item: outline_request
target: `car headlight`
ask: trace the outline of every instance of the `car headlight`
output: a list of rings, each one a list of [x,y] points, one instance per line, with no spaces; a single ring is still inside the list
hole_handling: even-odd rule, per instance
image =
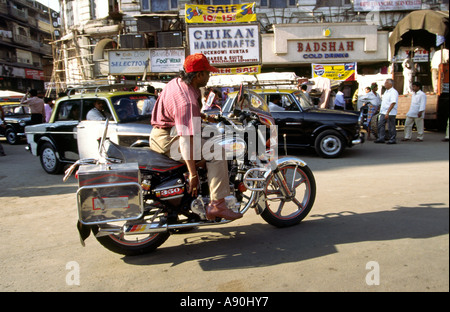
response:
[[[20,126],[25,127],[26,126],[26,122],[24,120],[20,120],[19,123]]]

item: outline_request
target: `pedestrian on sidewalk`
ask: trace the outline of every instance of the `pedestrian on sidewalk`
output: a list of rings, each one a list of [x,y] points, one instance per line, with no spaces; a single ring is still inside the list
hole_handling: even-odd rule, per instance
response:
[[[376,143],[385,143],[385,129],[386,121],[388,124],[389,139],[387,144],[396,144],[396,118],[398,103],[398,94],[397,90],[392,87],[394,83],[393,79],[387,79],[384,85],[386,89],[383,95],[380,110],[380,117],[378,127],[378,139],[373,142]]]
[[[419,82],[413,82],[412,85],[413,94],[412,95],[410,108],[406,116],[404,133],[404,137],[401,141],[407,141],[411,140],[412,136],[412,130],[414,123],[416,126],[418,135],[415,141],[418,142],[422,142],[424,137],[424,118],[427,98],[425,93],[422,90],[422,84]]]

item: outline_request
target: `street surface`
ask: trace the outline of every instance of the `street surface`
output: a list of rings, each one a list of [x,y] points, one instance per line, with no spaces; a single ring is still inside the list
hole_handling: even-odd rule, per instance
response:
[[[347,150],[340,159],[321,159],[312,152],[300,151],[296,154],[308,163],[316,177],[317,193],[315,204],[310,214],[300,225],[279,230],[268,224],[251,209],[242,219],[220,227],[200,228],[188,233],[172,235],[155,253],[136,257],[125,257],[111,252],[101,246],[92,235],[86,241],[86,247],[81,246],[76,227],[77,213],[75,193],[78,185],[73,176],[66,184],[62,182],[62,175],[48,175],[43,170],[38,159],[24,150],[25,145],[10,146],[1,138],[7,157],[0,157],[0,291],[72,291],[219,292],[240,292],[369,291],[449,291],[449,144],[442,141],[444,133],[426,132],[424,143],[408,142],[395,145],[375,144],[371,141]],[[398,140],[404,136],[400,130]]]

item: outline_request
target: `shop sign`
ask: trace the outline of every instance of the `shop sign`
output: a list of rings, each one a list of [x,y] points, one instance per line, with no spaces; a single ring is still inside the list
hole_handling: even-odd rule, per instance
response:
[[[353,62],[354,63],[332,64],[312,64],[312,78],[321,77],[328,78],[333,80],[342,81],[354,81],[356,76],[356,71],[357,63]]]
[[[150,49],[151,72],[160,73],[174,73],[178,72],[183,69],[183,66],[185,58],[185,52],[184,47],[180,49]]]
[[[305,60],[328,59],[346,59],[350,57],[349,52],[355,51],[354,41],[325,41],[320,40],[316,41],[297,42],[297,52],[301,53],[301,57]]]
[[[256,24],[243,24],[239,25],[219,26],[209,26],[205,27],[193,26],[188,27],[189,48],[190,54],[199,53],[204,54],[212,65],[238,65],[257,64],[261,64],[259,26]]]
[[[415,48],[413,46],[412,50],[410,47],[400,47],[398,53],[395,57],[395,58],[394,62],[398,63],[402,63],[408,56],[410,51],[412,51],[414,56],[413,57],[413,61],[414,63],[423,62],[429,62],[429,55],[428,51],[424,49],[419,47]]]
[[[218,68],[220,72],[212,73],[212,75],[230,75],[249,74],[260,74],[261,72],[261,68],[260,64],[255,66],[236,67],[230,68]]]
[[[4,64],[0,66],[0,76],[10,77],[14,77],[25,78],[25,69],[11,66]]]
[[[186,23],[229,23],[252,22],[256,22],[257,20],[255,9],[255,3],[245,3],[247,4],[231,5],[205,5],[185,4],[185,19]]]
[[[148,70],[150,50],[134,50],[114,50],[108,51],[109,59],[109,73],[112,75],[140,75],[144,73],[146,68]]]
[[[418,10],[422,9],[422,0],[388,0],[390,1],[382,0],[354,0],[353,3],[354,11],[370,12],[371,11],[395,11],[408,10],[406,11],[414,10]]]
[[[44,72],[40,70],[29,69],[25,69],[25,78],[29,79],[38,80],[44,80]]]

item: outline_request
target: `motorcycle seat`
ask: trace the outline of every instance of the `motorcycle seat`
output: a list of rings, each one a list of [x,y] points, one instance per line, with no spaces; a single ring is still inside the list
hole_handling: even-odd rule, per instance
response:
[[[162,154],[156,152],[148,148],[138,147],[127,147],[118,145],[108,140],[108,144],[106,150],[108,157],[119,159],[125,162],[129,163],[133,162],[137,162],[140,169],[146,169],[159,172],[164,172],[180,168],[186,164],[176,161]]]

